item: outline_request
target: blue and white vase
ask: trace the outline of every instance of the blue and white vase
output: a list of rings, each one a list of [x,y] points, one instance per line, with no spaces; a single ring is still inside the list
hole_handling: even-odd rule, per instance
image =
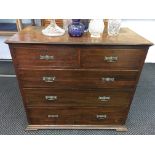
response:
[[[68,32],[71,37],[81,37],[83,35],[85,26],[80,22],[80,19],[72,19],[72,23],[68,26]]]

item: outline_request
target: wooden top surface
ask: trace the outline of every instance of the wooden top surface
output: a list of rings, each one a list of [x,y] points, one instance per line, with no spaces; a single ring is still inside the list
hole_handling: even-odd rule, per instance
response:
[[[15,43],[38,44],[71,44],[90,45],[145,45],[149,46],[154,44],[151,42],[139,35],[128,28],[121,28],[119,35],[114,37],[110,36],[106,35],[108,34],[103,34],[101,38],[91,38],[89,32],[84,34],[82,37],[70,37],[66,32],[65,35],[57,37],[52,37],[44,36],[41,31],[44,27],[29,26],[20,32],[19,32],[8,39],[7,38],[6,43]]]

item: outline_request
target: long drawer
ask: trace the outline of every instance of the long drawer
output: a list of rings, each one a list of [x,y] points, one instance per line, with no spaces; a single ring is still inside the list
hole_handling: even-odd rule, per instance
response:
[[[16,61],[16,65],[18,68],[22,68],[29,67],[27,68],[35,67],[44,68],[42,67],[51,68],[75,68],[79,66],[79,56],[78,52],[75,47],[71,46],[59,45],[61,46],[49,46],[25,47],[16,47],[14,50],[14,56]]]
[[[122,106],[126,107],[129,106],[132,95],[132,91],[131,89],[127,90],[125,89],[121,90],[117,90],[113,89],[112,90],[108,89],[98,90],[65,90],[59,89],[61,90],[45,88],[33,89],[29,88],[31,89],[25,88],[27,89],[23,89],[24,96],[25,100],[26,106],[49,106],[47,107],[54,106],[105,106],[103,107],[112,106]]]
[[[40,87],[61,88],[112,88],[131,88],[135,87],[136,82],[138,73],[138,71],[113,71],[93,70],[65,70],[61,69],[49,70],[28,70],[24,69],[26,70],[19,70],[19,75],[20,83],[21,83],[23,87]]]
[[[29,124],[34,125],[60,125],[66,124],[79,125],[104,125],[108,124],[113,125],[120,125],[125,123],[125,121],[127,114],[128,111],[127,108],[123,109],[117,108],[113,109],[109,108],[92,108],[88,107],[82,108],[75,107],[77,108],[69,107],[55,107],[49,108],[43,107],[45,108],[27,108],[27,112],[28,116]]]
[[[81,67],[86,68],[93,68],[112,69],[139,69],[141,66],[143,61],[146,54],[146,50],[144,49],[115,49],[93,48],[88,48],[84,49],[81,49]]]

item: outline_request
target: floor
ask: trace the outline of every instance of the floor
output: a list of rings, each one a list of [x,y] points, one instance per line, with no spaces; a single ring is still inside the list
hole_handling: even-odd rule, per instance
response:
[[[22,99],[20,94],[16,77],[0,77],[0,130],[0,134],[13,135],[11,134],[17,135],[21,134],[22,135],[29,135],[27,134],[34,135],[89,135],[143,135],[155,135],[155,64],[148,63],[144,65],[144,66],[136,92],[132,103],[126,124],[128,128],[128,132],[117,132],[114,130],[47,130],[29,131],[25,131],[25,126],[26,128],[27,122],[25,112],[23,106]],[[2,68],[2,63],[0,63],[0,75],[8,74],[13,75],[14,73],[13,68],[11,63],[6,65],[4,63]],[[2,69],[5,65],[7,70]]]

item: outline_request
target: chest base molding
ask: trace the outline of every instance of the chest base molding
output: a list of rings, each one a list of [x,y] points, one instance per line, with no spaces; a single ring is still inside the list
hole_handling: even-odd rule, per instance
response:
[[[124,125],[28,125],[26,129],[24,130],[29,131],[34,131],[42,129],[109,129],[118,131],[123,132],[124,132],[128,131],[127,127]]]

